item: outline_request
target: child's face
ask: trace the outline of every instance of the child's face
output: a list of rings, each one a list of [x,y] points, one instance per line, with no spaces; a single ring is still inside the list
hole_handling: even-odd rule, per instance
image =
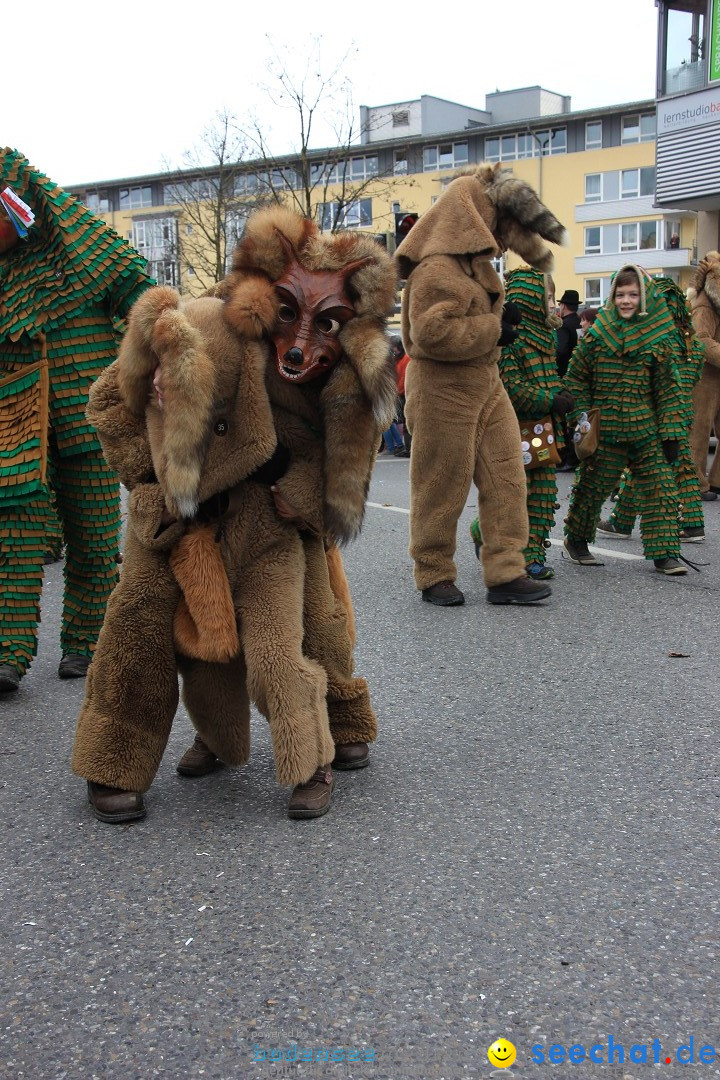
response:
[[[590,324],[584,316],[580,316],[580,322],[581,328],[585,333],[589,328]]]
[[[628,319],[632,317],[638,309],[640,301],[640,292],[639,285],[635,284],[632,284],[618,287],[615,294],[615,301],[616,307],[621,317]]]

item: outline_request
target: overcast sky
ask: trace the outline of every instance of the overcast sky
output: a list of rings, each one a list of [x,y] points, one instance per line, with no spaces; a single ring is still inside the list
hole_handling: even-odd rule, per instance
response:
[[[2,16],[4,52],[0,101],[0,145],[14,146],[57,183],[68,184],[141,175],[181,162],[184,151],[198,144],[203,130],[222,107],[242,118],[255,111],[268,133],[274,153],[290,152],[296,147],[295,127],[261,87],[273,81],[266,64],[275,47],[290,43],[298,66],[310,52],[312,36],[322,34],[322,49],[328,69],[349,52],[345,71],[352,84],[355,107],[411,100],[426,93],[484,109],[486,92],[536,85],[571,96],[573,110],[654,98],[657,14],[653,0],[519,0],[434,3],[427,17],[420,13],[425,5],[374,0],[308,5],[307,0],[224,4],[127,0],[115,6],[71,0],[63,4],[41,0],[34,5],[6,4]],[[335,141],[329,128],[318,127],[316,145],[330,145]]]

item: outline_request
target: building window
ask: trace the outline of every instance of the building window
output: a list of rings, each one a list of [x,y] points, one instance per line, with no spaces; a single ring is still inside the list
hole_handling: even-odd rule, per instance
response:
[[[124,189],[120,189],[119,194],[119,206],[120,210],[136,209],[153,206],[151,186],[147,186],[141,186]]]
[[[458,142],[423,148],[423,171],[434,171],[440,169],[448,169],[462,167],[468,163],[468,142]]]
[[[517,152],[516,135],[507,135],[502,137],[501,142],[501,159],[504,160],[517,159]]]
[[[320,204],[320,218],[323,231],[329,231],[333,229],[354,228],[363,228],[372,225],[372,199],[368,198],[351,201],[343,206],[336,201]]]
[[[408,108],[404,110],[398,110],[392,113],[392,126],[394,127],[409,126],[410,122],[410,112]]]
[[[683,0],[661,5],[661,18],[664,22],[665,55],[663,59],[663,90],[667,96],[703,88],[705,84],[705,70],[708,51],[706,16],[709,7],[705,0]]]
[[[163,205],[179,205],[212,199],[217,195],[218,182],[217,178],[197,178],[163,185]]]
[[[489,162],[495,162],[500,160],[500,140],[496,137],[489,137],[485,139],[485,160]]]
[[[620,250],[623,252],[638,250],[638,223],[630,223],[621,225],[621,239]]]
[[[584,228],[584,252],[586,255],[593,254],[599,254],[601,250],[601,230],[599,226],[593,226]]]
[[[657,249],[658,224],[656,221],[640,222],[640,250]]]
[[[621,178],[620,189],[622,199],[653,195],[655,186],[655,167],[645,167],[638,169],[621,170]]]
[[[680,249],[680,221],[667,220],[663,222],[664,238],[664,249]]]
[[[91,212],[101,215],[110,212],[110,203],[107,191],[88,191],[85,197],[84,204]]]
[[[171,217],[133,221],[133,243],[139,253],[148,262],[148,271],[158,284],[176,286],[178,282],[177,251],[177,226],[176,219]]]
[[[620,251],[653,250],[657,249],[658,221],[646,221],[626,223],[621,226],[621,242]]]
[[[408,172],[408,160],[406,151],[395,151],[394,156],[394,164],[393,169],[394,175],[406,175]]]
[[[585,150],[602,149],[602,121],[585,122]]]
[[[601,306],[601,278],[589,278],[584,280],[584,304],[591,306]]]
[[[639,116],[638,115],[623,117],[622,122],[621,141],[623,144],[641,141],[649,141],[655,138],[656,125],[654,114],[644,114]]]
[[[602,173],[588,174],[585,177],[585,203],[598,202],[602,202]]]

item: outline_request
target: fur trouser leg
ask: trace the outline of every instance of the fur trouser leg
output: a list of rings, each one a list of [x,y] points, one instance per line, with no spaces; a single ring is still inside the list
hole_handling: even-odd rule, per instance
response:
[[[209,663],[199,660],[178,656],[178,665],[183,681],[182,697],[193,725],[205,744],[226,764],[235,766],[244,764],[250,756],[250,713],[245,662],[242,656],[235,657],[227,663]]]
[[[412,425],[410,551],[415,564],[416,588],[423,590],[443,580],[455,581],[457,573],[454,557],[458,524],[473,478],[478,488],[478,509],[483,538],[482,559],[486,585],[491,586],[509,581],[525,573],[524,549],[528,539],[525,476],[521,458],[519,424],[504,388],[499,383],[493,390],[489,401],[478,403],[472,395],[464,396],[451,388],[446,396],[437,388],[417,387],[406,407]]]
[[[150,786],[159,766],[169,735],[179,696],[173,637],[173,619],[180,592],[165,556],[147,551],[139,542],[129,526],[120,581],[110,597],[104,622],[86,681],[85,695],[76,730],[72,766],[76,774],[98,783],[126,790],[145,791]]]
[[[43,584],[44,558],[47,547],[47,528],[51,505],[45,495],[19,506],[11,506],[0,512],[0,664],[12,665],[22,676],[37,652],[37,627],[40,616],[40,598]]]
[[[120,500],[117,476],[108,468],[99,449],[72,456],[59,458],[53,477],[59,515],[62,522],[66,545],[64,574],[65,584],[61,646],[63,654],[92,655],[102,626],[108,599],[118,579],[118,559],[120,524]]]
[[[527,505],[529,524],[529,540],[524,552],[526,563],[536,562],[544,564],[546,560],[546,550],[544,541],[548,539],[554,523],[557,490],[555,466],[546,468],[542,467],[526,471],[527,493]]]
[[[693,392],[693,411],[694,417],[690,435],[691,453],[698,477],[701,492],[707,492],[711,486],[720,488],[720,454],[717,450],[708,477],[708,450],[711,431],[714,427],[716,434],[720,428],[720,369],[705,364],[701,377]]]
[[[296,532],[294,538],[287,537],[279,544],[270,547],[239,575],[236,597],[241,643],[247,667],[248,690],[251,698],[269,721],[278,779],[281,784],[294,785],[306,781],[320,765],[329,763],[334,758],[334,745],[330,732],[326,702],[327,678],[321,666],[303,655],[303,580],[305,559],[300,536]]]
[[[306,656],[318,662],[327,673],[327,704],[331,734],[335,745],[374,741],[377,736],[377,719],[371,704],[367,682],[364,678],[353,677],[354,660],[346,608],[333,592],[328,571],[328,564],[322,541],[315,536],[304,536],[303,541],[305,556],[304,625],[305,631],[303,650]]]
[[[478,515],[483,541],[481,555],[485,585],[491,587],[509,582],[524,574],[526,562],[524,552],[528,544],[529,529],[528,524],[526,476],[521,457],[519,425],[505,388],[500,386],[481,414],[477,431],[475,466],[473,476],[478,492]]]

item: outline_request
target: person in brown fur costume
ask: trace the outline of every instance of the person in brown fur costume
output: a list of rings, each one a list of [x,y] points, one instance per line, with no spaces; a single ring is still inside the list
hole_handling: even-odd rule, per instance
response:
[[[75,741],[73,769],[87,781],[95,815],[112,822],[144,816],[143,795],[159,766],[178,701],[178,669],[183,675],[183,700],[203,742],[227,764],[242,764],[249,756],[249,698],[269,719],[279,782],[293,786],[289,816],[315,818],[330,807],[334,745],[359,745],[375,738],[376,723],[364,680],[354,679],[346,612],[330,587],[324,537],[345,543],[360,531],[377,436],[394,404],[394,381],[383,321],[394,303],[395,275],[390,261],[371,239],[358,236],[327,237],[293,213],[276,208],[253,215],[236,256],[226,298],[182,302],[173,289],[151,289],[133,310],[119,360],[94,387],[90,406],[106,452],[131,492],[125,553],[120,583],[113,594],[89,676]],[[326,694],[334,717],[331,731]]]
[[[709,439],[712,431],[720,438],[720,253],[711,250],[698,265],[687,294],[691,306],[693,327],[705,350],[705,361],[700,379],[693,390],[693,404],[694,414],[690,437],[691,452],[699,480],[701,497],[705,501],[715,500],[720,492],[720,451],[716,450],[709,476],[707,467]]]
[[[429,211],[420,218],[396,252],[401,277],[408,279],[402,297],[402,337],[412,361],[406,380],[406,419],[412,435],[410,549],[415,565],[415,580],[424,600],[443,607],[463,604],[464,596],[456,586],[455,550],[457,525],[473,480],[478,490],[478,509],[483,542],[481,553],[488,601],[497,604],[534,602],[550,595],[549,585],[527,578],[523,550],[529,541],[525,475],[521,454],[518,422],[498,372],[499,345],[510,343],[516,332],[503,322],[504,288],[490,261],[510,248],[538,270],[550,271],[553,257],[541,238],[560,244],[565,229],[524,181],[512,178],[498,166],[483,165],[457,175]]]

